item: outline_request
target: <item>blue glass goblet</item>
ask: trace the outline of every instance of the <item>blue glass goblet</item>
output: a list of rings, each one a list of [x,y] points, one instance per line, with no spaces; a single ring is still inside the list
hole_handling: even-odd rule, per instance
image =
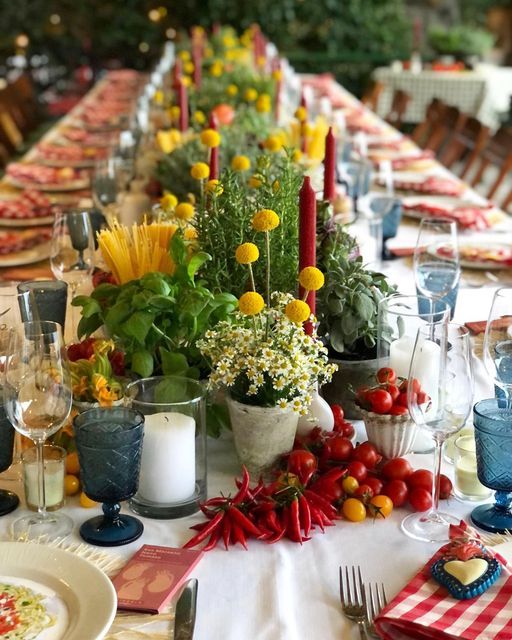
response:
[[[8,469],[12,462],[15,431],[13,426],[7,417],[3,405],[0,405],[0,473]],[[17,495],[11,491],[0,489],[0,516],[5,515],[13,511],[19,504],[19,499]]]
[[[120,502],[132,497],[137,491],[141,459],[144,423],[144,416],[138,411],[124,407],[94,408],[75,416],[74,425],[76,442],[81,472],[81,479],[85,494],[93,500],[103,503],[103,516],[98,516],[84,522],[80,528],[80,535],[86,541],[92,544],[102,546],[117,546],[130,543],[139,538],[143,531],[143,524],[133,516],[120,514]]]
[[[471,514],[471,519],[475,525],[485,530],[498,533],[507,533],[512,527],[512,408],[500,407],[498,399],[493,398],[480,401],[474,407],[474,420],[478,478],[483,485],[495,491],[495,504],[486,504],[476,507]]]

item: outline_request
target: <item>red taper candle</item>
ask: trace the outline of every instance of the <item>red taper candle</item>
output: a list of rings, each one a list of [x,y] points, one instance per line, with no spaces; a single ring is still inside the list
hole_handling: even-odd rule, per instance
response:
[[[311,185],[309,176],[305,176],[302,186],[299,193],[299,271],[308,266],[316,266],[316,195]],[[310,291],[306,299],[312,313],[314,316],[316,309],[316,292]],[[313,331],[313,324],[309,321],[304,324],[305,332],[310,336]],[[302,300],[304,292],[301,286],[299,289],[299,295]]]
[[[193,77],[193,81],[197,90],[201,87],[202,79],[202,47],[200,42],[194,44],[192,51],[192,59],[194,66]]]
[[[209,115],[209,119],[208,124],[209,128],[216,130],[218,130],[218,124],[216,115],[215,115],[212,110]]]
[[[180,58],[176,58],[173,69],[172,81],[172,85],[173,89],[178,90],[178,85],[182,75],[182,63]]]
[[[178,100],[178,105],[180,109],[179,120],[179,130],[184,133],[188,128],[189,123],[188,100],[187,88],[186,88],[181,79],[179,79],[178,82],[177,92]]]
[[[326,136],[325,143],[324,170],[324,186],[323,199],[333,202],[336,194],[335,189],[335,175],[336,153],[336,142],[331,126]]]
[[[219,146],[210,149],[210,160],[209,164],[210,168],[210,172],[209,179],[211,180],[218,179],[219,175]]]

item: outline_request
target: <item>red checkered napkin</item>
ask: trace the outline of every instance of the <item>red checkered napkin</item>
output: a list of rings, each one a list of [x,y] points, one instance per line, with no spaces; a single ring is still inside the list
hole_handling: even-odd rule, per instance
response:
[[[501,575],[495,583],[479,597],[467,600],[458,600],[450,596],[445,588],[440,586],[430,575],[430,565],[442,555],[439,551],[431,560],[393,600],[381,613],[376,620],[375,624],[383,640],[512,640],[512,576],[507,568],[503,567]],[[504,563],[503,558],[497,558]]]

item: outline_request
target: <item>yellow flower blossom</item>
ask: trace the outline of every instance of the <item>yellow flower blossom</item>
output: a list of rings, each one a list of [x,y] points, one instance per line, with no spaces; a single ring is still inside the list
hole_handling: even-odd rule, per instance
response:
[[[238,88],[235,84],[231,84],[227,86],[226,91],[227,95],[231,97],[233,97],[237,95],[238,93]]]
[[[195,228],[191,227],[187,227],[184,231],[184,236],[185,240],[193,240],[197,239],[197,232]]]
[[[261,312],[265,305],[263,297],[259,294],[255,292],[250,291],[243,294],[239,299],[239,307],[240,311],[246,315],[256,315]]]
[[[275,69],[272,73],[272,78],[277,82],[282,80],[283,75],[281,69]]]
[[[256,89],[252,88],[247,88],[244,93],[244,99],[248,102],[254,102],[257,100],[258,96]]]
[[[196,162],[191,168],[190,173],[193,178],[197,180],[203,180],[208,178],[210,174],[210,168],[206,163],[202,162]]]
[[[184,73],[191,75],[194,71],[194,63],[190,61],[188,61],[184,63],[183,67]]]
[[[215,61],[214,61],[210,68],[210,75],[213,77],[219,77],[223,74],[224,66],[222,62],[218,60],[217,60]]]
[[[231,168],[235,171],[243,172],[249,170],[251,166],[251,161],[247,156],[243,155],[237,155],[232,158],[231,164]]]
[[[276,178],[272,184],[272,189],[273,193],[277,193],[279,191],[280,187],[280,183]]]
[[[260,113],[266,113],[270,112],[271,108],[271,97],[267,94],[261,94],[258,98],[256,102],[256,110]]]
[[[195,214],[194,208],[192,204],[186,202],[182,202],[177,205],[175,209],[175,215],[178,219],[185,220],[189,220],[193,218]]]
[[[297,163],[300,162],[303,156],[302,151],[299,149],[295,149],[292,154],[292,161]]]
[[[305,107],[303,106],[299,106],[296,110],[294,115],[296,119],[300,122],[305,122],[307,119],[307,111]]]
[[[183,75],[181,79],[182,84],[186,87],[188,88],[189,87],[192,85],[192,80],[190,76],[184,75]]]
[[[262,186],[262,182],[260,178],[256,175],[252,175],[249,179],[248,183],[249,187],[254,188],[259,188]]]
[[[259,251],[258,247],[254,243],[247,242],[238,246],[235,253],[235,257],[238,263],[243,265],[252,263],[259,259]]]
[[[273,153],[279,152],[282,148],[283,145],[281,136],[277,135],[269,135],[264,142],[264,148]]]
[[[190,52],[186,50],[182,50],[178,54],[182,61],[189,61],[191,58]]]
[[[280,222],[279,216],[273,210],[267,209],[262,209],[253,216],[252,223],[253,228],[257,231],[263,232],[270,231],[274,229],[279,226]]]
[[[214,148],[219,146],[221,141],[221,137],[217,130],[211,128],[207,128],[201,132],[200,137],[201,142],[206,146],[210,148]]]
[[[220,196],[223,192],[224,190],[222,185],[219,180],[215,179],[211,179],[213,180],[210,180],[206,183],[205,188],[207,192],[216,196]]]
[[[174,209],[178,203],[178,201],[175,195],[169,192],[164,194],[164,195],[160,200],[160,206],[165,210],[167,210]]]
[[[201,125],[205,123],[206,121],[206,117],[204,113],[200,110],[196,110],[193,115],[193,119],[197,124]]]
[[[323,273],[317,268],[313,266],[309,266],[301,270],[299,274],[299,282],[302,287],[306,290],[311,291],[316,291],[322,287],[325,282],[325,278]]]
[[[169,113],[170,117],[174,120],[177,120],[180,116],[180,107],[176,105],[175,105],[171,107],[170,106]]]
[[[289,320],[296,323],[301,324],[309,319],[310,313],[310,309],[309,305],[301,300],[295,299],[287,304],[285,309],[285,313]]]

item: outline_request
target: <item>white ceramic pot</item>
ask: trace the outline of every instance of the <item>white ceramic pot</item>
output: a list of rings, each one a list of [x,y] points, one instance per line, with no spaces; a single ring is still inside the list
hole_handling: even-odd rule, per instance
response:
[[[384,415],[378,414],[360,409],[369,441],[373,443],[384,457],[388,459],[404,456],[411,451],[417,431],[417,426],[410,417],[408,413],[402,416]]]
[[[278,407],[260,407],[243,404],[229,398],[227,400],[235,446],[240,462],[246,466],[251,474],[256,477],[270,469],[277,461],[281,455],[291,450],[297,430],[298,414],[289,409],[284,410]]]

